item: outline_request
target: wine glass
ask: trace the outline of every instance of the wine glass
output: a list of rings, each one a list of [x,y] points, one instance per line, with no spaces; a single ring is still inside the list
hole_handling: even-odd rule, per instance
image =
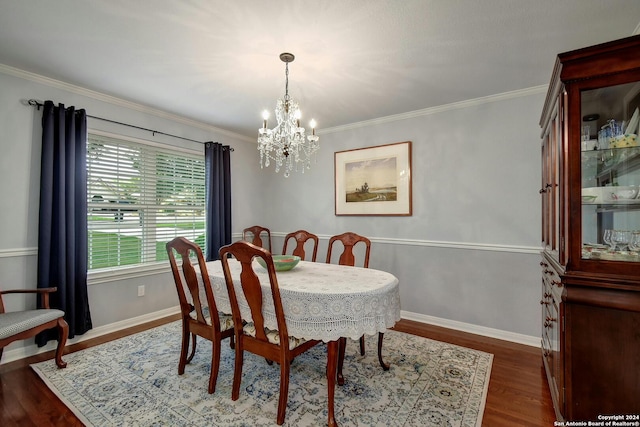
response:
[[[612,253],[615,249],[615,244],[612,239],[613,230],[611,229],[605,229],[603,233],[603,241],[608,247],[609,245],[609,249]]]
[[[629,248],[634,254],[637,258],[639,256],[640,248],[640,231],[634,231],[631,233],[631,237],[629,243]]]
[[[613,241],[615,245],[619,245],[620,247],[620,251],[623,251],[626,246],[628,246],[631,237],[631,233],[630,231],[620,230],[615,230],[612,236],[612,241]]]

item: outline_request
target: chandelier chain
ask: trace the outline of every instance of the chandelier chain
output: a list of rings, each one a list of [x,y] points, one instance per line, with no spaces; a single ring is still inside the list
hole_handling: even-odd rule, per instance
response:
[[[289,99],[288,89],[289,79],[289,75],[288,62],[286,62],[286,69],[285,74],[286,78],[285,91],[285,99]]]

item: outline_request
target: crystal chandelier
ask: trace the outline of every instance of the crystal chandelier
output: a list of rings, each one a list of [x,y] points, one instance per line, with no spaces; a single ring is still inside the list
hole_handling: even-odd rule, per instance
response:
[[[290,53],[281,53],[280,58],[286,65],[286,74],[285,96],[277,101],[276,112],[277,125],[272,129],[267,129],[267,121],[269,117],[269,112],[265,110],[263,114],[263,127],[259,129],[258,146],[260,153],[260,162],[261,168],[269,166],[271,161],[275,162],[275,172],[279,172],[280,168],[284,168],[284,176],[288,178],[292,170],[298,171],[299,166],[303,174],[305,169],[310,169],[311,157],[319,148],[319,137],[315,135],[315,121],[311,119],[310,126],[312,130],[312,134],[305,137],[305,128],[300,126],[301,113],[297,102],[288,95],[288,63],[293,62],[295,56]]]

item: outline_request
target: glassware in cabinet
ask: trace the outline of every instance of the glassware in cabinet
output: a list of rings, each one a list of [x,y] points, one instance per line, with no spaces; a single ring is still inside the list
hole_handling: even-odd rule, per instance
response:
[[[640,149],[638,137],[640,82],[629,83],[581,91],[581,111],[582,115],[581,132],[582,236],[582,259],[607,260],[629,262],[640,262]]]

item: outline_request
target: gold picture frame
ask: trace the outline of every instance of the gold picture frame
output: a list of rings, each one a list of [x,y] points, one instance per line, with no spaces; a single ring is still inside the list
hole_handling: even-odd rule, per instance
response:
[[[390,216],[412,216],[412,208],[411,145],[411,141],[395,143],[336,152],[334,156],[335,198],[335,215]]]

